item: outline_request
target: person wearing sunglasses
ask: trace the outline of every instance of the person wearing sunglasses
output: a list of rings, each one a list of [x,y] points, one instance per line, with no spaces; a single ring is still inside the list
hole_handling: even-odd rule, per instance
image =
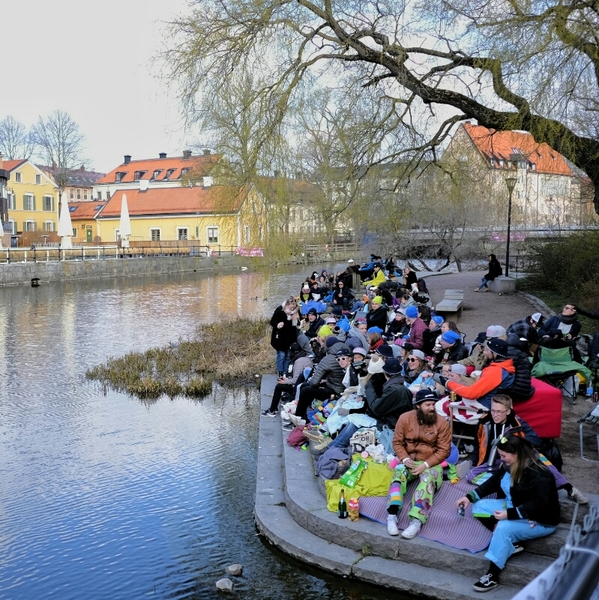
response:
[[[501,437],[497,444],[497,449],[502,465],[488,480],[456,501],[456,507],[471,508],[471,514],[494,532],[485,557],[491,561],[488,570],[472,587],[478,592],[486,592],[498,586],[500,574],[510,556],[524,550],[517,542],[548,536],[555,531],[560,521],[560,506],[554,476],[541,462],[538,454],[528,440],[514,435]],[[497,494],[497,499],[485,499],[492,494]]]
[[[578,319],[577,308],[573,303],[566,303],[563,308],[561,314],[552,316],[544,322],[540,328],[538,333],[541,339],[541,344],[545,343],[549,340],[555,339],[572,340],[577,337],[581,329],[581,324]]]

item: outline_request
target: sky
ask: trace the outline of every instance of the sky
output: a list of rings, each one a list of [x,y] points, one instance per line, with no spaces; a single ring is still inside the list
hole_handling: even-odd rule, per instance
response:
[[[165,43],[164,22],[188,10],[186,0],[105,0],[99,4],[70,0],[22,0],[3,4],[1,12],[2,22],[3,67],[0,97],[0,120],[9,115],[29,126],[36,122],[40,115],[47,115],[57,109],[66,111],[78,124],[85,139],[85,166],[100,172],[108,172],[123,162],[123,156],[128,153],[135,159],[158,157],[160,152],[179,156],[199,135],[198,130],[185,133],[175,89],[169,89],[159,78],[165,67],[153,60]]]

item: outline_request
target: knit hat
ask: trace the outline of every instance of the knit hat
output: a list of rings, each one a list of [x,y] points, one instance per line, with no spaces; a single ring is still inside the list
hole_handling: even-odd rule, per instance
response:
[[[302,291],[307,292],[309,292],[310,288],[308,284],[302,286]]]
[[[531,317],[531,318],[534,322],[538,324],[543,320],[543,315],[539,312],[535,312]]]
[[[383,372],[389,375],[395,375],[401,373],[401,365],[398,359],[394,358],[389,358],[385,363],[382,368]]]
[[[373,355],[368,365],[367,371],[371,374],[382,373],[383,367],[385,363],[381,357],[377,355]]]
[[[414,349],[410,351],[409,356],[412,356],[421,360],[426,360],[426,357],[423,351],[416,349]]]
[[[506,329],[499,325],[488,326],[487,330],[486,335],[488,339],[493,338],[498,338],[506,336]]]
[[[364,323],[367,323],[367,320],[363,317],[359,317],[354,320],[354,324],[357,325]]]
[[[331,335],[330,337],[327,337],[325,344],[327,349],[332,347],[335,344],[340,342],[340,340],[334,336]]]
[[[433,317],[432,315],[432,320],[438,325],[440,326],[443,322],[444,320],[442,316],[438,315],[434,315]]]
[[[449,344],[453,344],[459,340],[460,339],[460,335],[454,331],[450,330],[442,334],[441,339],[445,342]]]
[[[416,306],[412,305],[409,305],[405,310],[406,317],[410,318],[414,318],[413,319],[418,317],[418,310]]]
[[[502,357],[507,358],[508,354],[508,345],[506,341],[498,338],[494,338],[487,341],[487,347],[494,353]]]
[[[421,403],[427,401],[435,401],[439,400],[439,396],[432,390],[425,388],[419,390],[413,400],[413,406],[416,406]]]
[[[340,316],[343,314],[343,311],[341,307],[336,306],[336,307],[333,308],[331,312],[333,315]]]
[[[398,307],[395,309],[395,313],[398,314],[400,314],[404,316],[406,316],[406,312],[404,308],[400,307]]]
[[[374,333],[382,334],[383,332],[384,331],[380,328],[376,326],[374,326],[367,329],[367,334]]]
[[[392,348],[387,344],[382,344],[382,345],[378,347],[375,351],[376,353],[380,355],[384,358],[390,358],[394,357]]]
[[[381,305],[382,305],[383,301],[383,300],[381,296],[376,296],[372,299],[371,303],[375,303]]]
[[[332,317],[327,318],[326,323],[328,325],[336,325],[337,321],[335,318],[335,317],[330,316]]]
[[[463,376],[467,375],[467,369],[465,365],[459,364],[452,364],[450,368],[451,372],[459,375],[463,375]]]
[[[353,354],[358,354],[364,356],[368,355],[367,354],[367,352],[364,348],[358,347],[357,347],[353,349]]]
[[[327,325],[323,325],[318,331],[318,336],[325,338],[332,336],[333,332],[331,327]]]
[[[307,311],[307,315],[311,315],[310,314],[317,316],[318,313],[317,313],[316,309],[312,307]]]

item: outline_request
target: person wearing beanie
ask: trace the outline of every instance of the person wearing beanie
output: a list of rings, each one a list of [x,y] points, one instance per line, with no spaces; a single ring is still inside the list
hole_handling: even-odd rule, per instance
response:
[[[429,321],[428,328],[423,333],[423,350],[427,356],[431,356],[435,353],[434,351],[437,339],[442,333],[441,329],[444,319],[439,315],[433,315]]]
[[[435,374],[435,381],[439,381],[449,390],[468,400],[476,400],[486,408],[490,410],[492,397],[499,393],[508,393],[515,380],[515,369],[512,359],[508,357],[509,347],[506,341],[498,338],[494,338],[488,341],[483,352],[490,361],[489,365],[483,369],[479,378],[476,382],[469,386],[457,381],[447,380],[438,380],[439,376]]]
[[[334,307],[337,307],[342,310],[348,310],[354,299],[354,296],[350,288],[346,286],[346,279],[339,279],[333,291],[332,301],[331,302]]]
[[[480,333],[476,340],[469,356],[459,361],[459,363],[472,368],[476,371],[482,371],[490,362],[490,360],[484,352],[485,345],[488,340],[495,338],[505,339],[506,335],[506,330],[501,326],[497,325],[493,325],[488,327],[486,331]]]
[[[450,330],[442,333],[440,342],[441,350],[435,354],[435,366],[438,366],[448,361],[452,361],[457,362],[467,357],[468,353],[467,349],[463,343],[461,335],[453,331]]]
[[[367,327],[369,328],[376,327],[380,328],[381,335],[386,330],[388,319],[388,307],[383,302],[382,297],[377,295],[369,302],[369,309],[366,315]]]
[[[503,466],[489,479],[456,501],[456,507],[471,508],[472,514],[494,533],[485,556],[491,562],[487,571],[473,586],[476,592],[486,592],[498,586],[500,574],[510,556],[524,550],[517,542],[548,536],[555,531],[560,522],[560,506],[555,481],[550,471],[542,464],[536,451],[527,440],[514,435],[499,438],[497,450]],[[493,499],[484,499],[491,494],[497,494],[501,498]]]
[[[400,308],[396,308],[394,312],[394,317],[390,322],[388,326],[386,331],[386,335],[388,339],[400,338],[404,336],[409,334],[409,326],[406,322],[405,317],[405,311]]]
[[[420,319],[417,305],[410,305],[405,310],[407,323],[410,327],[409,336],[409,341],[415,348],[423,350],[424,345],[424,333],[427,329],[426,323]]]
[[[413,401],[414,410],[402,414],[396,424],[393,440],[393,449],[399,462],[394,471],[392,482],[388,492],[387,519],[387,527],[389,535],[398,535],[397,516],[402,507],[408,481],[419,478],[419,482],[412,497],[412,505],[408,514],[410,519],[409,525],[401,534],[406,539],[411,539],[417,535],[430,514],[434,499],[434,494],[441,487],[443,470],[440,464],[448,458],[451,450],[451,432],[449,424],[444,418],[436,413],[435,404],[439,398],[433,390],[423,389],[418,391]]]
[[[387,280],[384,272],[382,268],[382,264],[379,262],[375,262],[373,266],[372,278],[363,281],[362,284],[363,286],[367,286],[371,285],[377,287],[378,287]]]

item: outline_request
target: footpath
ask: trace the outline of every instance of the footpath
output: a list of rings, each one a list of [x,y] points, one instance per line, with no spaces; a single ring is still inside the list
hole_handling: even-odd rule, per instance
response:
[[[271,543],[297,560],[335,574],[411,594],[446,600],[481,597],[471,586],[484,573],[488,563],[483,552],[473,554],[418,537],[411,540],[388,536],[385,526],[362,517],[356,522],[338,519],[336,514],[327,510],[322,483],[315,477],[312,452],[294,450],[286,444],[287,432],[282,431],[280,419],[260,419],[255,516],[258,531]],[[464,313],[457,325],[467,334],[466,341],[474,339],[478,333],[493,324],[507,325],[541,308],[522,295],[499,296],[493,293],[476,294],[473,290],[480,278],[480,273],[464,273],[431,277],[429,288],[434,304],[441,299],[446,288],[464,288]],[[502,574],[501,585],[484,595],[490,599],[510,599],[555,560],[566,539],[574,513],[579,524],[591,506],[599,504],[599,496],[590,495],[590,506],[576,506],[561,490],[562,523],[554,535],[527,543],[525,552],[512,557]],[[585,473],[579,480],[567,474],[573,484],[588,492],[588,478],[598,479],[599,463],[584,463]],[[262,377],[261,408],[266,409],[270,403],[276,379],[274,375]],[[576,406],[584,405],[581,398]],[[564,404],[564,412],[570,408]]]

